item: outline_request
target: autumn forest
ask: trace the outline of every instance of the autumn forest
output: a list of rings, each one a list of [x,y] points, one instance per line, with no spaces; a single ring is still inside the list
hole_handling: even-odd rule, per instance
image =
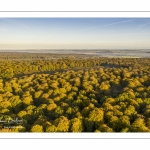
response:
[[[68,54],[20,53],[13,53],[1,52],[0,55],[0,132],[150,132],[150,58],[112,58],[88,55]],[[15,122],[16,118],[22,122]]]

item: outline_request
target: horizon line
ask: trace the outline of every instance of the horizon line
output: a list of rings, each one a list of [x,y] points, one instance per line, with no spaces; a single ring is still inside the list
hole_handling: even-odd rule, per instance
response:
[[[84,48],[86,49],[82,48],[73,48],[75,49],[71,48],[64,48],[60,49],[56,48],[46,49],[39,49],[33,48],[35,49],[0,49],[0,51],[15,51],[13,50],[18,51],[22,50],[20,51],[28,50],[150,50],[150,48],[111,48],[113,49],[109,48],[92,48],[94,49],[90,48]]]

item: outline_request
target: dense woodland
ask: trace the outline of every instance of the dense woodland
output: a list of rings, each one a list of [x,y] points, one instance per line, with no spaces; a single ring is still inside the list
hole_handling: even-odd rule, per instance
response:
[[[3,121],[13,120],[15,118],[23,119],[22,124],[17,125],[13,128],[5,128],[0,124],[0,132],[149,132],[150,130],[150,58],[110,58],[76,55],[56,55],[44,54],[6,53],[0,53],[0,120]]]

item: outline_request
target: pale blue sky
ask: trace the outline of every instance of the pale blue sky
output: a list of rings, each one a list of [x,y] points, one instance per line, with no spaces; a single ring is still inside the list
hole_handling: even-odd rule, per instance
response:
[[[20,49],[150,49],[150,18],[0,18],[0,50]]]

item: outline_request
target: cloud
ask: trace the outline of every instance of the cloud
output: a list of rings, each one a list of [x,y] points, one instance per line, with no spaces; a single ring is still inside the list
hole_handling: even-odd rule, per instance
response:
[[[99,28],[108,26],[117,25],[115,24],[120,24],[130,22],[136,19],[131,19],[133,20],[129,20],[117,22],[113,23],[100,26],[94,26],[96,27],[87,28],[80,31],[90,30],[92,29]]]
[[[133,32],[129,32],[129,33],[117,34],[114,35],[123,35],[136,34],[140,34],[145,35],[150,34],[150,33],[145,33]]]
[[[150,24],[150,23],[145,23],[147,24],[143,24],[139,26],[139,29],[145,26]]]
[[[18,22],[13,19],[4,18],[0,18],[0,20],[2,20],[10,24],[12,24],[19,27],[24,28],[30,29],[28,28],[31,28],[27,25],[21,22]]]

